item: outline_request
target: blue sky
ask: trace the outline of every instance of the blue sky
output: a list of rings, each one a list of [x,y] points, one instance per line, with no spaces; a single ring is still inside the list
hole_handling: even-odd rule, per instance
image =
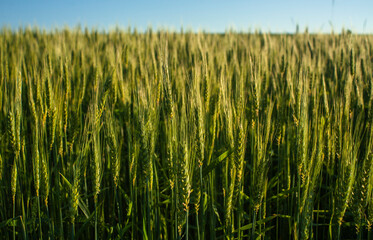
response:
[[[344,28],[361,33],[373,33],[373,0],[333,0],[317,0],[258,0],[254,1],[232,0],[191,0],[187,1],[173,0],[146,1],[142,0],[121,1],[111,0],[102,1],[72,0],[59,1],[55,0],[42,1],[20,0],[0,0],[0,26],[9,26],[15,29],[21,26],[37,26],[41,28],[50,29],[67,26],[74,27],[79,24],[83,27],[93,27],[103,30],[109,30],[117,26],[124,28],[128,26],[135,27],[139,30],[144,30],[149,26],[156,28],[164,27],[172,30],[191,29],[197,31],[201,29],[210,32],[222,32],[231,27],[239,31],[252,31],[259,29],[264,32],[294,32],[298,23],[301,31],[307,26],[311,32],[330,32],[332,28],[337,32]]]

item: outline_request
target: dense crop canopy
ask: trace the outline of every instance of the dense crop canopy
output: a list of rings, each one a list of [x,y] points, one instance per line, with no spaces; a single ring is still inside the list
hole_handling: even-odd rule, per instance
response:
[[[4,28],[0,33],[0,234],[4,239],[72,238],[83,239],[252,239],[365,238],[370,237],[373,220],[372,162],[373,138],[373,36],[348,33],[323,35],[298,34],[292,35],[246,34],[233,33],[218,34],[154,32],[150,30],[144,33],[117,31],[102,34],[96,31],[62,30],[47,33],[34,29],[14,32]]]

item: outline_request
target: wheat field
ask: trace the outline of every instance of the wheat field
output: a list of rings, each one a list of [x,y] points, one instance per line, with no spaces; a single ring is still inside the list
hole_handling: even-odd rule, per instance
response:
[[[36,28],[13,31],[3,28],[0,34],[0,235],[4,239],[372,239],[373,209],[373,167],[373,36],[352,34],[344,31],[340,34],[276,34],[227,32],[223,34],[157,31],[149,29],[142,34],[132,29],[101,32],[96,30],[62,29],[47,32]]]

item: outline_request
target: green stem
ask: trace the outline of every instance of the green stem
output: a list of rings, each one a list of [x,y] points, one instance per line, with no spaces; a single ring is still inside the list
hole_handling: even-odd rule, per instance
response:
[[[255,239],[255,232],[256,218],[256,212],[254,208],[253,210],[253,220],[252,231],[252,235],[251,239]]]
[[[50,235],[54,236],[54,223],[52,221],[54,220],[50,221],[49,226],[49,230],[51,233]],[[45,201],[46,215],[47,213],[47,219],[51,219],[50,216],[48,205]],[[52,213],[53,215],[53,212]]]
[[[188,224],[188,220],[189,210],[187,210],[186,217],[186,240],[188,240],[188,237],[189,233],[188,235],[189,231]]]
[[[95,201],[95,240],[99,239],[98,238],[97,227],[97,199],[95,199],[94,203]]]
[[[121,222],[121,215],[119,202],[118,198],[117,187],[115,187],[114,190],[114,206],[116,206],[117,210],[118,217],[118,221]],[[114,211],[115,213],[115,210]]]
[[[147,205],[146,203],[147,208],[146,210],[147,230],[147,234],[149,239],[152,239],[152,234],[150,220],[150,209],[151,205],[150,207],[151,202],[150,204],[149,187],[149,181],[147,178],[146,191],[146,199]]]
[[[174,192],[174,188],[172,188],[172,199],[174,200],[173,202],[172,213],[174,217],[174,239],[178,239],[178,228],[177,213],[175,204],[177,200],[177,197],[175,193]]]
[[[242,198],[239,196],[241,196],[242,186],[242,182],[240,182],[239,185],[238,191],[239,191],[238,195],[237,199],[238,197],[238,209],[239,207],[238,216],[238,221],[237,219],[238,227],[238,239],[241,239],[242,238],[241,225],[241,216],[243,212],[242,203]]]
[[[203,221],[203,205],[202,207],[203,201],[203,194],[202,179],[203,179],[202,176],[202,165],[199,169],[200,179],[200,208],[202,208],[202,223]],[[197,227],[198,235],[198,239],[204,239],[203,232],[201,236],[200,231],[200,230],[198,215],[199,217],[198,211],[197,214]],[[202,225],[203,227],[203,224]]]
[[[371,238],[371,230],[369,228],[368,233],[367,239],[370,240]]]
[[[13,204],[13,223],[14,221],[13,226],[13,240],[17,239],[16,238],[15,227],[15,221],[14,223],[15,215],[15,199],[14,197]]]
[[[298,191],[297,206],[297,213],[296,232],[295,230],[296,237],[299,237],[299,226],[298,226],[300,222],[300,205],[301,189],[301,178],[298,170],[298,184],[297,182],[298,187]]]
[[[40,202],[40,196],[38,196],[38,210],[39,222],[40,234],[40,238],[41,240],[43,235],[42,234],[42,230],[41,217]]]
[[[200,240],[201,239],[200,235],[199,220],[199,216],[197,211],[196,215],[196,219],[197,229],[197,239]]]
[[[75,220],[73,220],[72,223],[72,235],[71,233],[72,237],[71,239],[74,240],[75,238]]]

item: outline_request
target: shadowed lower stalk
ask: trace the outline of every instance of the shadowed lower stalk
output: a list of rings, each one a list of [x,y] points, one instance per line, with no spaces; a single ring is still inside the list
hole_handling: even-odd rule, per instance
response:
[[[252,222],[253,226],[252,224],[252,230],[251,239],[255,239],[255,234],[256,222],[256,218],[257,212],[254,208],[253,210],[253,214],[252,212],[253,216]]]

